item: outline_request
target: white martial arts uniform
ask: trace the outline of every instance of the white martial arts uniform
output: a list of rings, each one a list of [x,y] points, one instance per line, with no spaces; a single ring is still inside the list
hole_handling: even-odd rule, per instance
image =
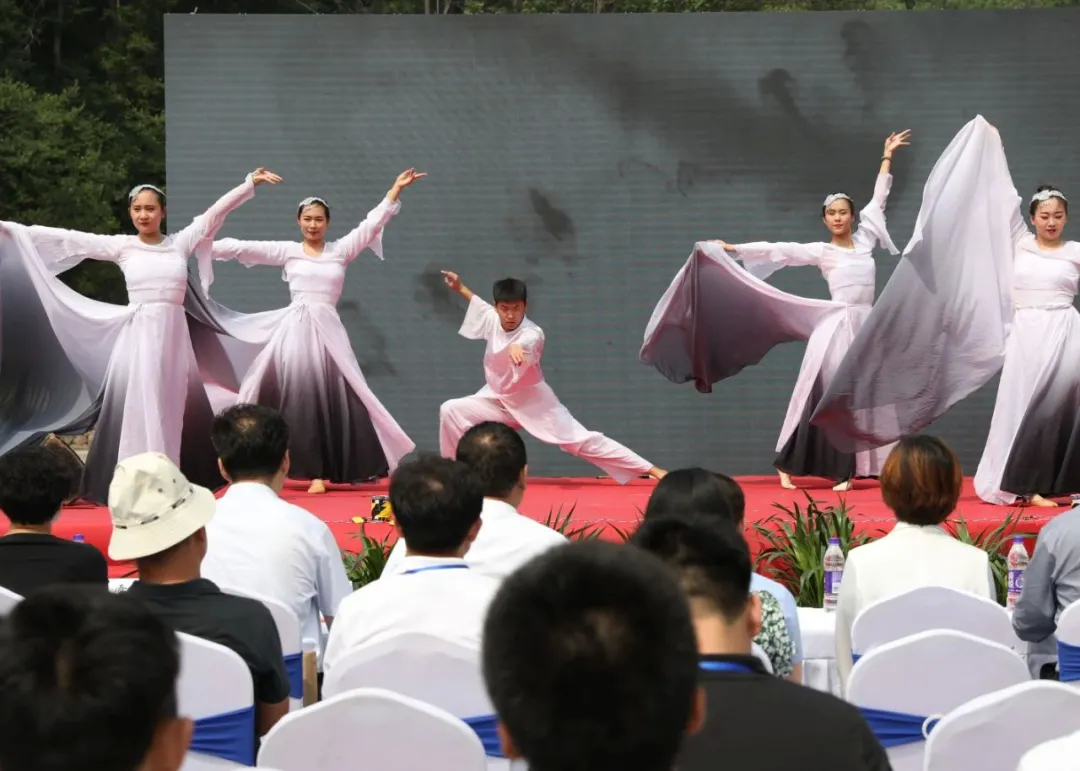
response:
[[[484,364],[486,384],[475,395],[446,401],[440,408],[440,441],[442,455],[453,458],[459,440],[468,429],[481,422],[496,421],[524,430],[543,442],[556,445],[566,452],[593,463],[622,484],[647,473],[652,467],[651,463],[604,435],[587,429],[563,406],[545,381],[540,366],[544,342],[543,329],[525,317],[514,331],[504,331],[495,308],[474,294],[459,332],[465,338],[486,341]],[[524,351],[526,362],[516,367],[510,359],[508,349],[514,343]]]

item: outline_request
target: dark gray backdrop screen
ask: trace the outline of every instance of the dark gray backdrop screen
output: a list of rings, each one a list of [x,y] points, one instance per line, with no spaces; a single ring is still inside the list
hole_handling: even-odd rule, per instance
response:
[[[255,239],[297,239],[296,202],[311,194],[327,198],[333,209],[331,239],[353,227],[408,166],[431,175],[403,193],[403,209],[387,228],[383,264],[367,252],[351,266],[339,310],[365,374],[373,390],[422,449],[437,449],[438,407],[443,400],[472,393],[482,385],[482,345],[456,335],[465,304],[442,289],[438,269],[455,269],[472,288],[489,297],[493,280],[512,274],[529,282],[531,316],[548,334],[543,369],[560,398],[586,426],[607,433],[665,468],[699,464],[736,474],[767,473],[804,346],[788,344],[707,395],[670,383],[637,359],[651,309],[699,239],[815,241],[824,237],[819,208],[826,193],[844,191],[861,206],[871,193],[884,139],[892,130],[913,129],[913,146],[898,152],[888,213],[893,240],[902,248],[910,236],[925,179],[941,151],[963,124],[980,112],[1001,129],[1016,184],[1026,197],[1043,181],[1080,191],[1080,157],[1074,136],[1079,120],[1077,11],[423,17],[419,16],[169,16],[166,26],[166,102],[169,215],[177,229],[260,164],[286,178],[231,215],[221,235]],[[264,310],[288,303],[279,270],[218,263],[213,297],[238,311]],[[996,379],[934,426],[959,452],[971,475],[986,439]],[[543,475],[592,475],[592,466],[530,440],[531,472]],[[827,298],[827,286],[816,269],[782,270],[773,283],[792,293]],[[883,287],[897,260],[880,251],[878,285]]]

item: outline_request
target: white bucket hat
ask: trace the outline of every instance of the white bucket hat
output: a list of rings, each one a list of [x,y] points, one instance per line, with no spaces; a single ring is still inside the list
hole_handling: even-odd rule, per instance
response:
[[[216,501],[210,490],[191,484],[168,457],[160,453],[148,452],[129,457],[118,464],[109,488],[108,505],[114,527],[109,546],[109,556],[114,560],[132,560],[160,553],[179,543],[206,525],[216,510]]]

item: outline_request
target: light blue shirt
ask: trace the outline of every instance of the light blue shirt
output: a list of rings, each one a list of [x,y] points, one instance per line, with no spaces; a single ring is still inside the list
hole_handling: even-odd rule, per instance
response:
[[[779,603],[782,609],[789,635],[796,648],[792,660],[793,665],[802,662],[803,658],[801,635],[795,598],[790,591],[778,582],[757,573],[752,573],[750,587],[751,592],[766,592],[773,596]]]

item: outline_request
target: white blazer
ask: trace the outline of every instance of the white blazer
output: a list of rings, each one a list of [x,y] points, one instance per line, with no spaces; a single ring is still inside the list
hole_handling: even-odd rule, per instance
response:
[[[960,542],[940,526],[917,526],[898,521],[892,531],[880,539],[851,550],[847,557],[836,610],[835,631],[836,662],[841,683],[846,683],[852,667],[851,631],[855,619],[863,609],[876,602],[920,587],[941,586],[992,599],[996,597],[988,556],[982,549]]]

